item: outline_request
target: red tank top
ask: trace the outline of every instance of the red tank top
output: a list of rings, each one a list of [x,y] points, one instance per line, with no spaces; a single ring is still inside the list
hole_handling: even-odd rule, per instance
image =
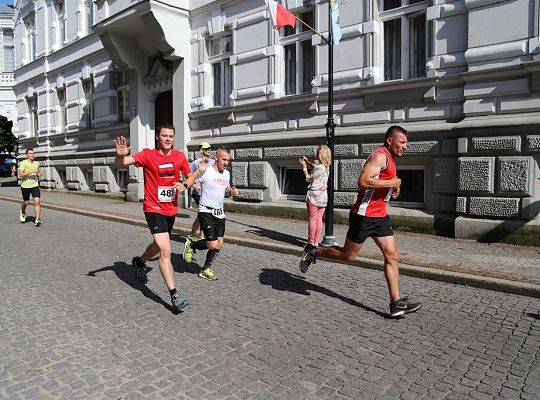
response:
[[[391,197],[393,190],[392,188],[381,188],[379,189],[361,189],[357,195],[357,199],[351,210],[353,212],[366,217],[385,217],[387,214],[387,204]],[[387,156],[387,167],[380,171],[379,175],[376,178],[380,180],[388,180],[396,177],[396,171],[395,160],[386,147],[381,146],[373,151],[370,156],[370,157],[376,152],[381,152]]]

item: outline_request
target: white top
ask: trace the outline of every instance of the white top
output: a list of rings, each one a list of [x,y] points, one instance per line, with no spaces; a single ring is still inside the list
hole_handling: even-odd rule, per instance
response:
[[[196,172],[195,171],[199,166],[202,160],[201,156],[191,163],[190,167],[192,172]],[[215,159],[209,157],[208,162],[207,169],[208,169],[215,164]],[[203,176],[205,171],[202,171],[200,176],[196,178],[195,182],[200,185],[202,177]],[[193,192],[196,194],[200,194],[201,192],[200,190],[198,191],[194,189],[193,188]]]
[[[213,166],[207,168],[205,173],[200,177],[201,181],[201,197],[199,203],[199,212],[204,212],[211,213],[215,209],[223,209],[223,202],[225,195],[225,191],[230,185],[230,174],[228,170],[224,170],[223,173],[219,173]]]

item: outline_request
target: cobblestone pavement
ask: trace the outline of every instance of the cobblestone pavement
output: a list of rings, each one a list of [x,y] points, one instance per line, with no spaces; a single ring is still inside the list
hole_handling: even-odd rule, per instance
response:
[[[199,279],[195,273],[205,253],[195,255],[193,264],[185,265],[180,257],[182,239],[175,235],[173,260],[177,285],[192,303],[182,314],[173,315],[156,261],[151,261],[148,286],[137,283],[128,262],[147,245],[150,235],[145,228],[49,210],[43,227],[17,223],[18,205],[2,201],[0,224],[3,228],[0,267],[0,399],[10,399],[374,399],[537,399],[540,392],[540,299],[531,298],[407,277],[402,278],[402,291],[425,303],[423,309],[400,320],[387,319],[387,289],[382,273],[320,261],[304,276],[297,271],[298,257],[226,244],[216,263],[217,283]]]

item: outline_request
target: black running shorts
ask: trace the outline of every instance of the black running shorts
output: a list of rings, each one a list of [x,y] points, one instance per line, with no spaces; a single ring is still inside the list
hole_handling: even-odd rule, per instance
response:
[[[369,237],[380,237],[393,236],[394,234],[393,230],[390,224],[390,220],[388,216],[382,217],[369,217],[361,216],[352,212],[349,215],[349,228],[347,234],[348,239],[356,243],[361,244]]]
[[[225,218],[218,218],[214,216],[210,213],[203,212],[199,212],[198,216],[201,228],[204,234],[207,241],[212,241],[217,240],[218,237],[224,237],[225,229]]]
[[[30,188],[25,188],[21,187],[22,196],[24,201],[28,201],[30,199],[30,195],[32,195],[32,198],[40,198],[40,188],[41,187],[38,186]]]
[[[171,233],[175,220],[175,216],[168,216],[156,213],[145,212],[145,217],[149,228],[152,234],[163,233]]]

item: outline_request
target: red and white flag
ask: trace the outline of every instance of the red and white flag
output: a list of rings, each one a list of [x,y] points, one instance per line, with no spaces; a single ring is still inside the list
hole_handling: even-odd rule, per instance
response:
[[[279,29],[283,27],[288,25],[294,28],[296,24],[296,18],[294,14],[289,11],[279,3],[274,0],[265,0],[267,6],[270,12],[271,17],[273,25],[275,29]]]

